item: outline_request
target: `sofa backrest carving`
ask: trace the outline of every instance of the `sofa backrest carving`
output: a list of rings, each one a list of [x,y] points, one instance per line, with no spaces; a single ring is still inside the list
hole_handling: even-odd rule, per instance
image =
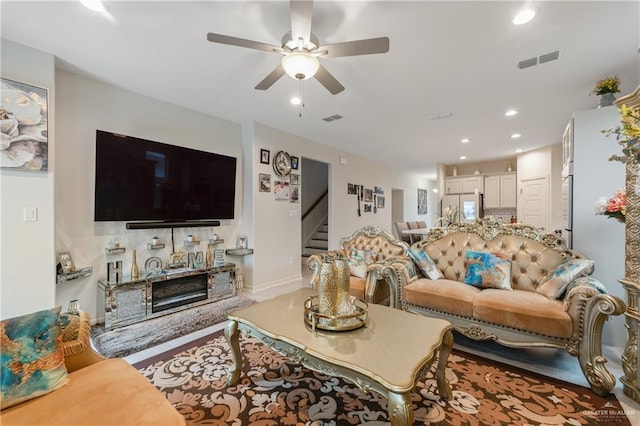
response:
[[[474,223],[454,224],[445,229],[437,229],[429,233],[425,239],[415,243],[413,247],[422,248],[436,264],[445,278],[463,282],[466,269],[466,250],[489,252],[512,261],[511,274],[511,286],[515,289],[533,291],[547,279],[547,275],[567,258],[586,258],[579,253],[566,248],[561,238],[554,234],[543,234],[530,225],[503,225],[490,218],[484,218]]]
[[[370,225],[358,230],[351,236],[340,240],[340,246],[345,252],[346,257],[351,257],[354,249],[375,251],[376,255],[375,261],[382,261],[390,257],[405,255],[408,249],[408,245],[395,239],[390,233],[374,225]]]

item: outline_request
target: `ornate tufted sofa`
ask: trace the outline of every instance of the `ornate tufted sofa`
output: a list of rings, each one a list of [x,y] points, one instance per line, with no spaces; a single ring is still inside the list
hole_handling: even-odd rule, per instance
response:
[[[585,259],[583,255],[565,248],[562,240],[554,234],[541,234],[535,228],[525,225],[502,225],[488,218],[469,224],[455,223],[446,229],[435,229],[423,240],[412,245],[411,250],[422,249],[434,262],[443,277],[434,281],[411,271],[404,262],[385,265],[381,271],[395,291],[398,308],[450,321],[459,333],[476,340],[493,340],[508,347],[547,347],[565,350],[578,358],[582,370],[595,393],[602,395],[609,393],[615,385],[615,378],[605,367],[606,359],[602,355],[602,333],[604,321],[611,315],[619,315],[626,309],[623,301],[614,296],[600,293],[607,290],[596,280],[588,275],[573,279],[562,299],[552,299],[537,291],[555,268],[568,258]],[[467,266],[466,250],[489,252],[512,261],[506,272],[510,271],[509,281],[512,289],[480,288],[464,283]]]
[[[407,244],[394,238],[390,233],[374,225],[369,225],[354,232],[350,237],[342,238],[338,244],[342,248],[311,256],[307,262],[308,266],[313,272],[310,285],[316,288],[322,261],[338,258],[351,259],[353,254],[354,250],[363,250],[375,252],[373,262],[367,268],[365,278],[350,275],[350,294],[368,302],[382,304],[389,304],[390,295],[393,299],[394,295],[390,290],[389,284],[381,275],[382,268],[390,262],[395,263],[406,261],[405,256],[409,247]],[[395,306],[395,301],[391,300],[391,304]]]

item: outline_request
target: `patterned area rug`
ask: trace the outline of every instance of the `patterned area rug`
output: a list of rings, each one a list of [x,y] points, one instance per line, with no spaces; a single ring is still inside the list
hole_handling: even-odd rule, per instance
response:
[[[109,331],[105,331],[102,324],[98,324],[92,327],[91,338],[96,349],[104,356],[110,358],[123,357],[128,355],[208,327],[226,320],[228,313],[255,303],[254,300],[241,296],[236,296],[216,302],[199,306]]]
[[[226,384],[226,367],[231,365],[230,349],[221,331],[189,344],[135,365],[168,399],[185,418],[188,425],[388,425],[386,398],[374,393],[366,394],[346,381],[311,371],[284,358],[255,339],[240,335],[243,355],[243,372],[238,384],[229,388]],[[454,350],[449,358],[446,375],[452,387],[454,397],[450,402],[440,399],[432,370],[423,381],[419,382],[412,396],[416,424],[439,425],[631,425],[615,396],[599,397],[588,389]]]

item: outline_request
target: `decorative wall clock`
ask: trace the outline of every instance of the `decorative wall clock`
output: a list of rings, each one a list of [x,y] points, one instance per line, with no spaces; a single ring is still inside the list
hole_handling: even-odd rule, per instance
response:
[[[291,159],[290,155],[284,151],[280,151],[274,156],[273,163],[273,167],[274,171],[277,175],[281,177],[288,176],[291,172],[292,168]]]

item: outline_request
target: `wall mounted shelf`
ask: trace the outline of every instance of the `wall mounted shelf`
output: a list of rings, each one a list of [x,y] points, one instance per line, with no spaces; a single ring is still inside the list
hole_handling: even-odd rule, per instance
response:
[[[211,245],[215,245],[224,243],[224,239],[223,239],[217,238],[219,239],[209,239],[208,244]]]
[[[236,256],[240,256],[249,255],[254,253],[254,249],[227,249],[225,253],[228,255]]]
[[[154,250],[163,249],[165,248],[165,244],[163,243],[151,244],[153,243],[147,243],[146,246],[147,249]]]
[[[200,241],[196,240],[191,240],[193,241],[186,240],[188,241],[184,241],[184,246],[187,247],[192,247],[200,245]]]
[[[74,272],[58,274],[56,277],[56,283],[58,284],[77,279],[89,276],[91,276],[93,272],[93,267],[84,267],[78,269]]]
[[[125,247],[118,247],[114,248],[106,248],[105,250],[107,255],[113,255],[125,253],[126,249]]]

